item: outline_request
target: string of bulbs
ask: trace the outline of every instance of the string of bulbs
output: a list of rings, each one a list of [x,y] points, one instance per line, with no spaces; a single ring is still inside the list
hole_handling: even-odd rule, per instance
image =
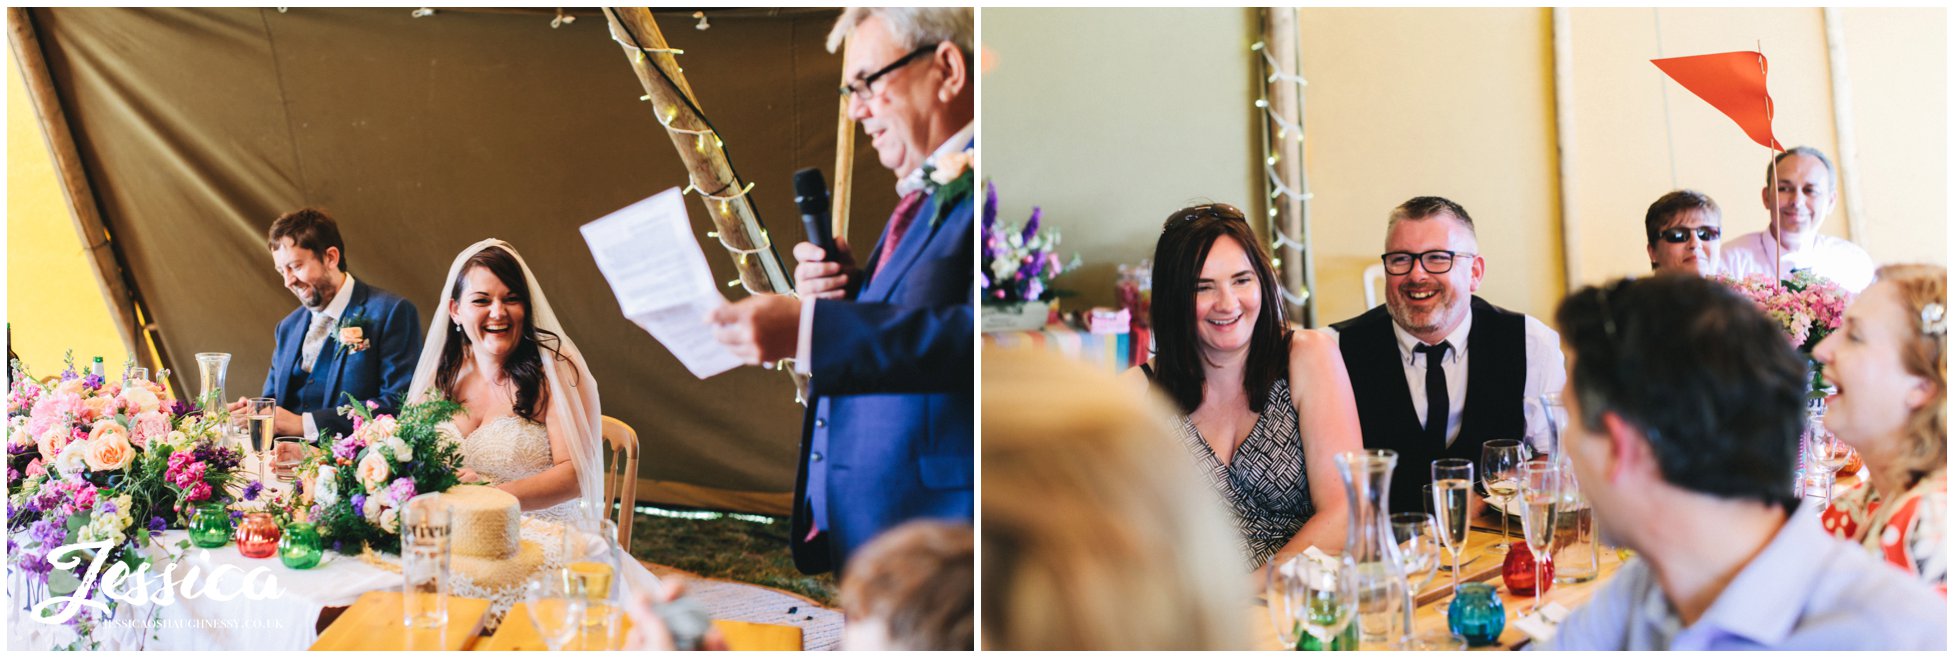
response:
[[[1313,196],[1308,190],[1306,177],[1299,176],[1298,189],[1291,188],[1275,168],[1282,158],[1276,146],[1292,139],[1301,144],[1304,136],[1304,127],[1300,117],[1293,119],[1275,111],[1266,92],[1254,101],[1254,105],[1268,122],[1276,126],[1272,139],[1265,139],[1263,143],[1263,164],[1265,175],[1265,188],[1270,200],[1266,228],[1274,238],[1271,244],[1274,266],[1279,269],[1284,265],[1280,255],[1285,248],[1294,248],[1300,253],[1308,249],[1306,244],[1283,231],[1279,220],[1281,216],[1279,200],[1287,198],[1306,204]],[[1249,49],[1258,55],[1265,82],[1272,87],[1280,83],[1294,84],[1299,108],[1307,81],[1300,74],[1285,71],[1269,52],[1264,42],[1256,41]],[[1276,287],[1282,298],[1291,305],[1303,307],[1311,294],[1305,287],[1290,288],[1278,280]]]

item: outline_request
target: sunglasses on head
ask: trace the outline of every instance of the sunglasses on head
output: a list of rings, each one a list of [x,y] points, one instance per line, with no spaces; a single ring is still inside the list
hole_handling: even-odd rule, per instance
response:
[[[1677,244],[1688,242],[1692,231],[1698,239],[1705,242],[1716,241],[1720,239],[1721,231],[1719,227],[1709,226],[1692,228],[1680,227],[1665,229],[1659,232],[1658,236],[1665,242]]]

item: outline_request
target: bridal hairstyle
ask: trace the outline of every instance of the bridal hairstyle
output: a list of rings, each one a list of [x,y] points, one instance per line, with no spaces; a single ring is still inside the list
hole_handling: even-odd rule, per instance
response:
[[[460,301],[467,274],[477,268],[485,268],[503,282],[524,306],[522,339],[503,364],[503,371],[517,386],[513,412],[525,419],[536,423],[546,408],[549,392],[546,386],[545,366],[541,353],[546,349],[557,360],[563,360],[559,336],[550,330],[537,327],[528,283],[521,266],[509,252],[496,245],[479,250],[466,261],[449,292],[449,301]],[[460,369],[468,354],[469,339],[459,324],[450,322],[447,329],[451,334],[442,351],[434,384],[450,400],[458,399],[456,393]]]
[[[1898,461],[1906,470],[1909,488],[1937,470],[1946,468],[1946,369],[1945,352],[1947,295],[1947,271],[1945,267],[1925,264],[1897,264],[1880,267],[1876,272],[1876,281],[1892,283],[1904,311],[1902,332],[1908,337],[1900,343],[1900,361],[1906,371],[1933,384],[1936,393],[1927,403],[1910,414]],[[1940,312],[1938,324],[1922,315],[1928,305],[1938,305]]]
[[[1193,460],[1162,458],[1181,451],[1168,401],[1152,391],[1137,395],[1109,374],[1045,351],[984,351],[981,449],[984,504],[981,532],[983,647],[998,650],[1190,650],[1249,649],[1242,612],[1252,593],[1240,567],[1245,558],[1225,507]]]
[[[1183,414],[1191,414],[1203,403],[1204,359],[1199,343],[1198,324],[1202,320],[1195,316],[1196,283],[1213,244],[1223,236],[1235,240],[1246,252],[1259,284],[1261,304],[1253,331],[1242,384],[1246,387],[1251,411],[1261,414],[1272,385],[1287,373],[1289,344],[1291,337],[1270,256],[1240,210],[1228,204],[1217,203],[1182,208],[1166,219],[1154,253],[1151,319],[1154,333],[1156,382],[1179,407]]]

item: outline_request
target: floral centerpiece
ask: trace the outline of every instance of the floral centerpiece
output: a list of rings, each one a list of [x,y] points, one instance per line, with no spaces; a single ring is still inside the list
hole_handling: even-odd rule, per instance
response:
[[[1841,326],[1845,309],[1852,296],[1834,282],[1805,270],[1798,270],[1785,280],[1775,282],[1769,275],[1757,274],[1741,279],[1718,277],[1724,282],[1752,301],[1770,317],[1779,323],[1791,345],[1810,359],[1816,346]],[[1811,360],[1810,397],[1819,400],[1830,387],[1823,378],[1822,365]]]
[[[457,441],[437,428],[461,408],[457,403],[439,398],[403,406],[398,415],[372,415],[378,404],[353,402],[339,410],[353,421],[353,431],[330,442],[329,450],[300,465],[296,502],[310,504],[307,515],[320,529],[322,539],[336,552],[357,553],[367,548],[386,553],[398,554],[401,506],[416,494],[442,492],[457,484],[461,458]]]
[[[221,445],[227,414],[208,415],[173,397],[163,385],[143,380],[111,381],[100,373],[78,373],[70,353],[66,369],[57,380],[43,385],[32,377],[18,360],[14,361],[7,408],[8,566],[26,575],[39,594],[95,599],[104,595],[95,585],[82,592],[84,570],[93,563],[124,565],[133,572],[149,562],[145,551],[165,528],[183,527],[190,509],[196,502],[227,500],[232,486],[242,481],[240,452]],[[86,610],[66,621],[86,643],[96,619]],[[80,566],[72,569],[54,566],[78,559]],[[116,600],[103,601],[112,614]]]
[[[1019,311],[1026,305],[1039,306],[1037,324],[1042,327],[1044,319],[1041,302],[1048,302],[1056,296],[1050,284],[1057,276],[1081,265],[1076,253],[1070,261],[1061,260],[1057,250],[1062,235],[1055,229],[1041,229],[1042,208],[1035,207],[1023,227],[1001,223],[997,216],[997,197],[994,184],[987,182],[982,227],[983,255],[980,273],[982,296],[988,314]]]

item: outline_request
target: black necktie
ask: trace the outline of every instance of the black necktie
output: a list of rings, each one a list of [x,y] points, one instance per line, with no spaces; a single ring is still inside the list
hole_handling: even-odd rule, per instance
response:
[[[1449,398],[1441,361],[1450,347],[1449,342],[1441,342],[1435,345],[1420,344],[1414,351],[1425,355],[1426,373],[1425,381],[1428,405],[1427,415],[1425,421],[1425,431],[1429,437],[1443,447],[1449,415]]]

